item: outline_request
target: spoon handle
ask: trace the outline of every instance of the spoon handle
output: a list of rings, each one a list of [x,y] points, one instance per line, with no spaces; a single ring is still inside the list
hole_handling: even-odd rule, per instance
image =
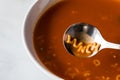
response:
[[[113,43],[109,42],[106,42],[105,47],[108,48],[116,49],[120,50],[120,44]]]

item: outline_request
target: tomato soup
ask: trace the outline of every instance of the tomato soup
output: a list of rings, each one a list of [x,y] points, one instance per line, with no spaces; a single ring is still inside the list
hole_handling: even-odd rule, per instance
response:
[[[63,36],[66,29],[72,24],[80,22],[84,22],[96,26],[100,31],[105,40],[116,43],[120,44],[120,0],[63,0],[63,1],[55,5],[47,10],[44,15],[40,18],[36,24],[33,35],[33,39],[34,47],[39,58],[42,62],[51,72],[65,80],[120,80],[120,50],[110,49],[105,49],[101,50],[98,54],[90,58],[79,58],[72,55],[68,53],[64,47],[63,42]]]

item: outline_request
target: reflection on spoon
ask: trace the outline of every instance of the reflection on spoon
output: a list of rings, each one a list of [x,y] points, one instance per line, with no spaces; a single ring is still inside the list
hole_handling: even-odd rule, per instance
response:
[[[111,43],[106,41],[107,40],[104,40],[100,33],[98,29],[92,25],[84,23],[76,23],[78,24],[74,24],[69,27],[64,34],[63,38],[64,44],[65,47],[67,51],[73,55],[81,58],[82,57],[87,57],[85,58],[91,57],[95,55],[101,50],[105,48],[119,49],[120,51],[120,44]]]

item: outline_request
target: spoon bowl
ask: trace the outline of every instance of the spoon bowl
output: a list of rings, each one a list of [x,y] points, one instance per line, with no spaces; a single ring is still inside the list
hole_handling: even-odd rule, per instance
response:
[[[106,41],[102,36],[98,29],[94,26],[90,24],[84,23],[75,23],[77,24],[73,24],[69,27],[67,29],[64,34],[63,39],[64,45],[67,51],[73,55],[81,58],[82,57],[88,58],[94,56],[101,50],[105,48],[119,49],[120,51],[120,44],[117,44]]]

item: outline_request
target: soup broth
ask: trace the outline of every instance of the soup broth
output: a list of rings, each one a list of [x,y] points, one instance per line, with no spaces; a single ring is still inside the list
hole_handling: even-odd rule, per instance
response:
[[[63,0],[63,1],[57,4],[52,7],[47,11],[45,13],[38,21],[35,27],[33,35],[33,39],[34,47],[39,58],[48,69],[55,74],[65,80],[120,80],[120,50],[109,49],[105,49],[101,50],[98,54],[93,57],[89,58],[78,58],[68,53],[64,47],[63,42],[63,35],[66,29],[72,24],[80,22],[83,22],[91,24],[97,27],[100,31],[103,37],[108,41],[120,44],[120,1],[118,0]]]

